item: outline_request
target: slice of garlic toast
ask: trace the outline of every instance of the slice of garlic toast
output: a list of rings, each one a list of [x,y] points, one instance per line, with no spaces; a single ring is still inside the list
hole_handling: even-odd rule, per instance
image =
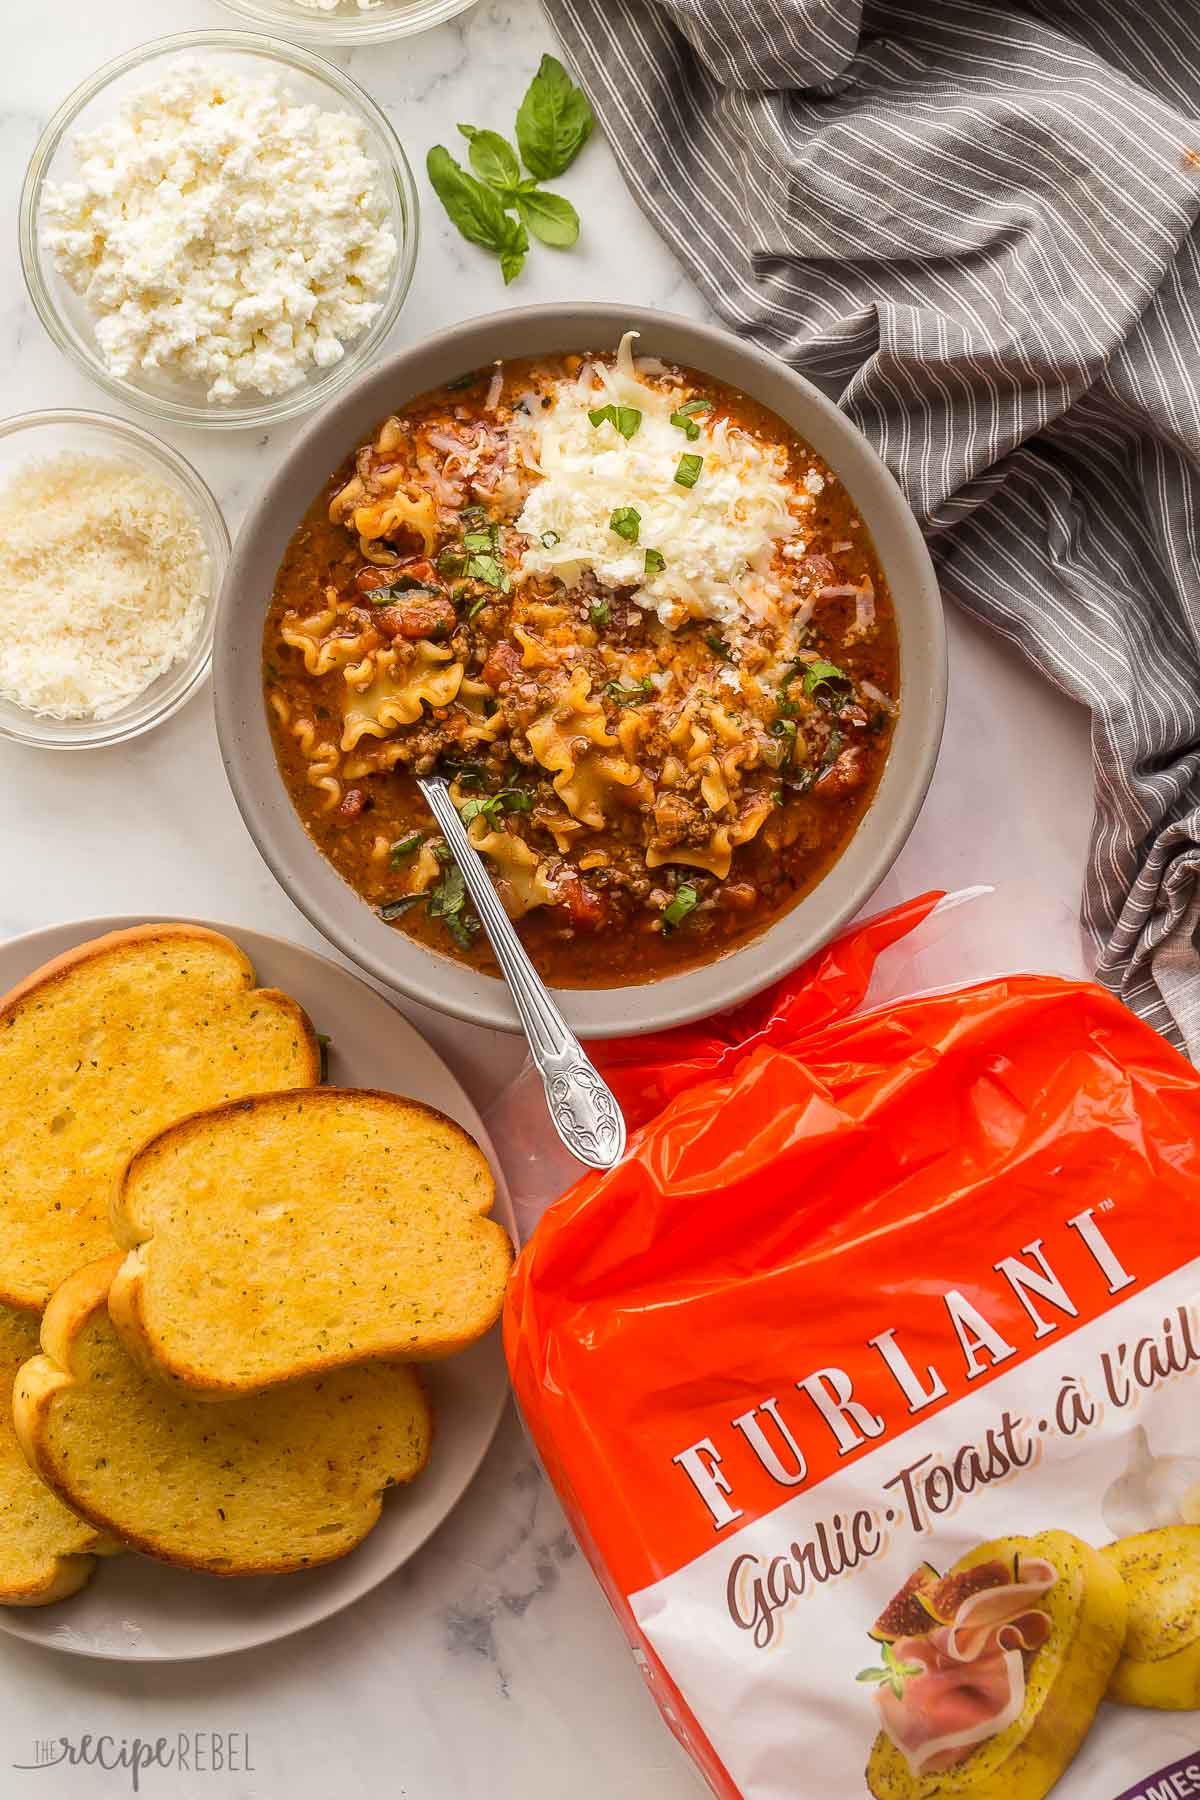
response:
[[[167,1128],[133,1155],[116,1186],[112,1217],[117,1240],[131,1248],[114,1281],[108,1306],[129,1353],[161,1379],[211,1399],[255,1392],[366,1358],[431,1359],[460,1350],[480,1337],[498,1318],[513,1250],[504,1229],[489,1216],[496,1190],[486,1157],[464,1130],[427,1105],[381,1092],[322,1089],[257,1097],[194,1115]]]
[[[182,923],[148,925],[113,933],[84,944],[39,969],[0,1001],[0,1302],[40,1313],[54,1288],[71,1272],[116,1249],[108,1220],[115,1172],[135,1147],[178,1116],[235,1096],[315,1084],[320,1077],[320,1047],[300,1005],[276,990],[257,988],[250,961],[233,941],[204,927]]]
[[[14,1431],[11,1404],[14,1382],[21,1365],[38,1351],[39,1321],[35,1315],[0,1305],[0,1605],[16,1607],[46,1605],[69,1597],[85,1585],[94,1571],[97,1555],[110,1553],[118,1547],[85,1521],[71,1512],[29,1467]]]
[[[284,1573],[333,1561],[359,1544],[379,1519],[384,1489],[414,1479],[427,1463],[433,1422],[419,1376],[405,1365],[371,1363],[294,1384],[269,1394],[215,1406],[190,1399],[145,1375],[124,1351],[107,1314],[107,1297],[120,1258],[104,1259],[69,1277],[52,1298],[42,1324],[42,1351],[21,1367],[14,1386],[13,1421],[27,1461],[70,1509],[132,1548],[175,1565],[224,1576]]]

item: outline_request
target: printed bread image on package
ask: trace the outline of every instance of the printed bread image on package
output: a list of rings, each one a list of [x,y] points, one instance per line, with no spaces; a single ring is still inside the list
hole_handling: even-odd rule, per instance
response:
[[[857,927],[769,993],[716,1020],[597,1049],[634,1130],[625,1163],[577,1182],[543,1217],[519,1258],[506,1305],[504,1338],[518,1399],[543,1461],[667,1722],[723,1800],[1183,1800],[1200,1785],[1200,1074],[1114,998],[1093,984],[1023,974],[871,1004],[872,972],[928,919],[936,895]]]
[[[1099,1552],[1067,1532],[1050,1531],[1033,1537],[992,1540],[969,1553],[940,1581],[924,1564],[917,1584],[907,1583],[872,1635],[883,1640],[881,1662],[857,1676],[873,1685],[881,1725],[867,1768],[867,1785],[878,1800],[908,1800],[922,1793],[924,1778],[953,1774],[940,1791],[1017,1800],[1042,1800],[1072,1758],[1096,1714],[1125,1639],[1128,1604],[1122,1576]]]

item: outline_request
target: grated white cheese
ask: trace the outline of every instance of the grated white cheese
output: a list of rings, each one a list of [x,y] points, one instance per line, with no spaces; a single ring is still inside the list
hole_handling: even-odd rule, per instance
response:
[[[551,574],[572,586],[589,569],[607,587],[637,587],[636,601],[669,626],[691,616],[733,625],[761,611],[764,577],[780,541],[796,531],[795,494],[782,447],[764,447],[722,418],[711,425],[698,415],[699,436],[691,440],[669,420],[680,399],[642,381],[632,363],[628,333],[614,369],[588,365],[579,380],[559,382],[549,408],[515,416],[513,425],[525,463],[542,476],[529,493],[515,527],[533,540],[521,563],[523,575]],[[609,421],[594,427],[588,413],[609,404],[638,409],[641,423],[629,440]],[[639,513],[638,540],[631,545],[611,528],[613,514],[629,506]],[[691,488],[674,479],[684,455],[702,458],[700,474]],[[646,571],[646,550],[656,550],[666,564],[660,573]]]
[[[112,717],[187,653],[200,628],[211,585],[211,566],[197,521],[180,492],[129,462],[68,451],[22,467],[0,492],[0,695],[27,711],[56,719]]]
[[[397,251],[379,166],[368,153],[364,129],[355,117],[300,103],[274,72],[252,78],[193,60],[180,60],[157,83],[124,98],[117,117],[74,139],[78,180],[45,184],[40,231],[57,267],[97,316],[96,340],[108,368],[124,378],[173,372],[205,382],[208,400],[228,401],[247,389],[275,397],[304,382],[309,368],[327,368],[342,358],[345,344],[363,333],[378,314]]]

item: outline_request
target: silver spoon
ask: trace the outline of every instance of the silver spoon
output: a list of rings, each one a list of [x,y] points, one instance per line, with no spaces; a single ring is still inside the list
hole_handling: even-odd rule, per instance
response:
[[[607,1169],[618,1163],[626,1147],[626,1126],[618,1104],[566,1022],[526,952],[497,895],[481,858],[471,844],[443,776],[418,777],[418,784],[456,862],[510,990],[534,1061],[542,1079],[551,1119],[563,1144],[579,1161],[592,1168]]]

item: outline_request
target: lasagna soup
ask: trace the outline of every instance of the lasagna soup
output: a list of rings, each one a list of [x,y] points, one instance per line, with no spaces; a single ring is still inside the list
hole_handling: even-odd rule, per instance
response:
[[[280,569],[265,631],[265,693],[282,776],[313,840],[380,917],[431,946],[487,969],[493,964],[459,877],[412,777],[443,772],[472,839],[543,977],[560,986],[615,985],[652,978],[718,955],[759,931],[820,879],[854,832],[885,761],[897,708],[898,655],[891,601],[867,532],[832,472],[774,415],[695,371],[634,358],[630,333],[614,356],[572,355],[496,366],[405,405],[331,479],[294,534]]]

